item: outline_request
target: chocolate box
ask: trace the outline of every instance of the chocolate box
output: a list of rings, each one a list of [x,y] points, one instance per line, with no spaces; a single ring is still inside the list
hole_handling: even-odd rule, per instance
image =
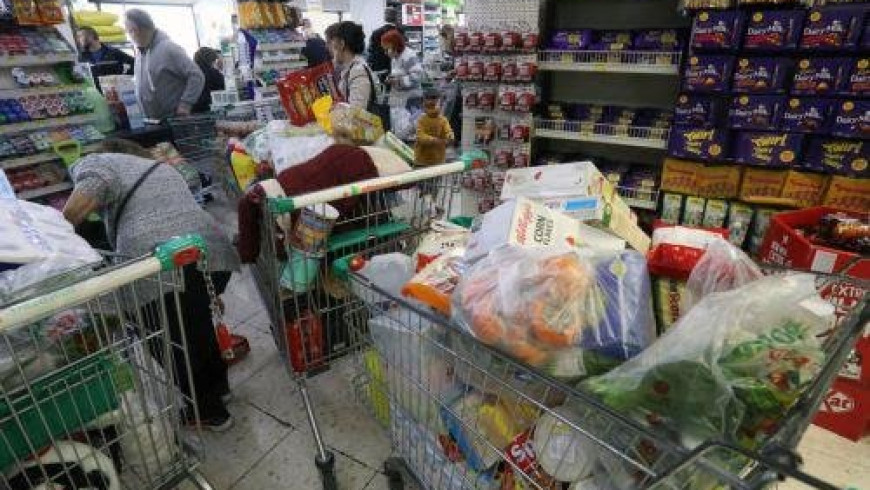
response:
[[[800,42],[801,49],[816,50],[850,50],[856,48],[864,26],[864,18],[867,10],[864,5],[851,6],[820,8],[813,9],[808,14],[804,25]]]
[[[839,92],[844,95],[861,96],[865,97],[870,95],[870,57],[860,57],[851,60],[846,66],[844,70]]]
[[[827,189],[822,200],[823,205],[862,213],[866,213],[870,206],[870,179],[866,178],[861,179],[841,176],[832,176]]]
[[[799,10],[783,10],[779,11],[764,11],[754,12],[749,15],[746,31],[744,35],[743,50],[770,51],[782,51],[796,48],[805,16],[805,11]]]
[[[652,30],[642,30],[638,31],[634,34],[633,45],[634,49],[639,50],[664,51],[670,51],[679,50],[683,47],[678,31],[671,29],[654,29]]]
[[[833,58],[805,58],[798,61],[793,79],[791,93],[795,95],[817,95],[821,96],[833,94],[841,85],[844,73],[844,67],[849,61],[845,59]]]
[[[745,18],[742,12],[729,10],[727,11],[702,11],[697,13],[694,19],[690,43],[692,48],[696,50],[733,50],[738,48]]]
[[[791,65],[791,60],[786,58],[750,57],[748,58],[739,58],[735,65],[732,84],[732,91],[739,93],[779,93],[785,90],[785,79]]]
[[[671,156],[707,161],[718,160],[725,156],[726,137],[724,131],[714,128],[702,129],[675,127],[671,130],[668,147],[668,151]]]
[[[785,97],[775,95],[741,95],[733,99],[729,110],[728,123],[730,128],[734,129],[757,130],[766,130],[777,127],[782,113]]]
[[[692,92],[713,93],[726,91],[729,85],[734,64],[734,56],[699,55],[690,57],[686,64],[683,76],[683,86],[685,91]]]
[[[836,136],[849,137],[870,138],[870,101],[850,99],[839,101],[834,110],[834,116],[831,125],[831,134]]]
[[[784,111],[780,120],[779,128],[784,131],[814,134],[820,134],[827,131],[831,112],[832,100],[828,99],[814,98],[802,98],[792,97],[787,100],[784,107]]]
[[[733,156],[738,163],[774,167],[789,167],[799,162],[800,153],[803,136],[799,134],[768,132],[741,132],[736,135]]]
[[[719,100],[712,96],[685,94],[681,94],[677,99],[674,111],[674,126],[687,126],[699,128],[708,128],[714,126],[718,118],[719,106]]]
[[[870,167],[868,163],[870,159],[870,142],[858,140],[853,140],[822,138],[813,138],[809,141],[804,161],[804,167],[813,170],[857,177],[870,177]]]

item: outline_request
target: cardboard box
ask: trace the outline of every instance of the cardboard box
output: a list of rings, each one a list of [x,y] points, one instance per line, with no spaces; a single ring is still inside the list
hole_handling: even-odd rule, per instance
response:
[[[628,242],[634,248],[644,253],[650,248],[650,238],[637,226],[637,218],[628,205],[623,201],[610,181],[589,161],[541,167],[533,167],[509,170],[506,174],[501,196],[504,201],[524,197],[543,204],[549,208],[566,214],[571,217],[608,231]]]
[[[863,279],[870,279],[870,258],[864,257],[857,253],[813,244],[798,229],[816,226],[823,216],[839,211],[833,208],[818,207],[779,213],[772,217],[770,225],[759,253],[760,261],[791,268],[831,274],[835,273]],[[860,213],[854,216],[861,217]]]
[[[466,248],[465,258],[470,261],[475,261],[485,256],[492,250],[503,245],[511,245],[528,247],[573,246],[581,247],[586,246],[617,251],[625,249],[625,241],[605,232],[582,223],[566,215],[548,208],[542,204],[522,197],[518,197],[497,207],[484,215],[480,229],[473,234]]]
[[[813,423],[830,431],[854,441],[861,439],[870,423],[870,390],[852,382],[838,379],[834,383],[823,400],[815,417]]]
[[[743,170],[740,166],[707,166],[701,163],[671,158],[666,158],[663,167],[661,187],[663,191],[674,192],[710,198],[728,199],[737,197],[740,187]]]
[[[774,170],[751,168],[747,168],[744,172],[739,196],[741,200],[751,203],[777,205],[795,207],[808,207],[818,205],[827,186],[828,178],[823,175],[787,170]]]
[[[699,170],[703,165],[699,163],[690,161],[671,158],[666,158],[663,165],[661,184],[661,190],[671,192],[686,194],[693,194],[697,189],[697,177]]]
[[[832,176],[823,197],[821,201],[821,205],[852,211],[866,213],[870,208],[870,179],[865,179],[851,178],[839,176]]]

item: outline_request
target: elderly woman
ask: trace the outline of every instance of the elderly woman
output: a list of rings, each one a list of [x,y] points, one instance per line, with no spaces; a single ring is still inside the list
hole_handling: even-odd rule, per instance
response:
[[[202,72],[205,80],[203,88],[199,98],[193,108],[194,113],[208,112],[211,107],[211,92],[216,91],[221,91],[225,89],[225,82],[223,72],[223,61],[220,52],[212,48],[206,47],[202,47],[194,54],[194,61]]]
[[[102,214],[108,238],[116,252],[124,256],[137,257],[150,253],[157,245],[180,235],[199,234],[206,240],[208,269],[218,295],[224,291],[232,272],[239,267],[238,257],[230,241],[210,215],[201,209],[192,196],[185,180],[173,167],[152,160],[146,151],[134,143],[116,140],[104,142],[103,152],[86,156],[77,162],[71,171],[75,186],[63,212],[68,221],[77,226],[94,211]],[[226,365],[221,358],[216,339],[211,309],[212,301],[207,289],[205,275],[193,264],[183,269],[184,291],[179,293],[184,331],[191,366],[193,383],[202,427],[216,431],[228,430],[234,421],[224,405],[229,393]],[[143,283],[137,289],[138,300],[151,304],[142,309],[147,318],[157,313],[156,302],[159,292],[153,285]],[[187,397],[193,394],[182,352],[172,352],[179,387]],[[167,319],[174,345],[181,345],[182,334],[177,315],[169,314]],[[166,293],[165,299],[174,309],[175,293]],[[162,355],[152,349],[152,354],[162,361]]]
[[[391,88],[390,97],[390,107],[399,107],[403,105],[409,109],[419,109],[422,105],[422,82],[425,72],[420,59],[416,52],[407,46],[403,35],[397,30],[393,29],[383,35],[381,39],[381,44],[387,55],[391,60],[391,71],[388,77],[388,81]]]

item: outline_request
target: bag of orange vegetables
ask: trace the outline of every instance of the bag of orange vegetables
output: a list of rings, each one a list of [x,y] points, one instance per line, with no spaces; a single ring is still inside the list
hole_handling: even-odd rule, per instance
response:
[[[461,280],[453,296],[454,312],[459,323],[478,339],[525,363],[556,377],[571,379],[604,372],[639,353],[655,339],[655,326],[650,297],[650,284],[644,255],[628,250],[619,253],[554,247],[532,248],[505,246],[492,251],[487,257],[475,264]]]

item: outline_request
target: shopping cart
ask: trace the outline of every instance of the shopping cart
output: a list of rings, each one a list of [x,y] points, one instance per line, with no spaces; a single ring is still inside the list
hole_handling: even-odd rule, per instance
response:
[[[786,477],[815,488],[836,488],[797,470],[801,459],[793,452],[855,342],[868,322],[867,295],[852,309],[826,343],[826,365],[772,435],[754,452],[729,443],[711,440],[690,449],[680,443],[680,434],[665,436],[612,409],[590,395],[532,369],[479,342],[448,319],[385,291],[357,273],[350,276],[356,291],[361,292],[371,315],[355,317],[364,323],[353,330],[370,333],[379,363],[365,357],[358,365],[368,379],[369,389],[360,391],[370,404],[388,404],[391,437],[396,457],[386,463],[394,488],[402,488],[400,475],[408,474],[426,489],[521,488],[551,489],[563,488],[558,481],[578,481],[594,465],[604,465],[606,476],[577,482],[569,488],[663,488],[667,489],[760,488]],[[818,280],[853,284],[862,282],[856,279],[826,276]],[[517,434],[501,429],[512,425],[531,428]],[[542,471],[544,458],[548,458],[549,474]],[[381,419],[382,406],[374,414]]]
[[[332,362],[361,348],[366,338],[349,327],[361,323],[353,318],[367,313],[346,282],[352,259],[359,255],[374,255],[388,252],[413,250],[420,236],[429,229],[432,219],[448,217],[458,192],[460,175],[479,162],[468,156],[467,163],[459,162],[427,168],[389,177],[378,178],[295,197],[268,199],[263,210],[261,232],[261,251],[253,269],[255,280],[267,306],[276,343],[291,376],[297,383],[316,445],[315,461],[327,489],[336,488],[333,454],[327,449],[318,426],[316,414],[306,386],[306,378],[329,368]],[[330,204],[350,210],[335,224],[325,251],[319,254],[304,252],[284,245],[293,214],[306,208],[322,213]]]
[[[221,163],[221,150],[222,146],[219,141],[216,126],[217,116],[213,113],[185,116],[172,117],[167,119],[172,135],[173,144],[183,158],[198,172],[200,181],[198,186],[192,186],[196,200],[202,205],[210,199],[215,186],[222,182],[220,173],[223,167]]]
[[[172,488],[187,479],[203,490],[212,488],[197,470],[198,462],[191,449],[201,447],[199,430],[181,430],[185,420],[197,410],[195,400],[176,389],[180,365],[191,375],[184,336],[169,335],[168,315],[182,316],[177,308],[182,266],[199,261],[205,248],[199,236],[178,238],[158,247],[151,256],[107,266],[84,276],[83,271],[0,307],[0,468],[0,489],[56,488],[145,489]],[[175,302],[164,301],[164,293],[175,293]],[[157,362],[177,356],[178,362]]]

